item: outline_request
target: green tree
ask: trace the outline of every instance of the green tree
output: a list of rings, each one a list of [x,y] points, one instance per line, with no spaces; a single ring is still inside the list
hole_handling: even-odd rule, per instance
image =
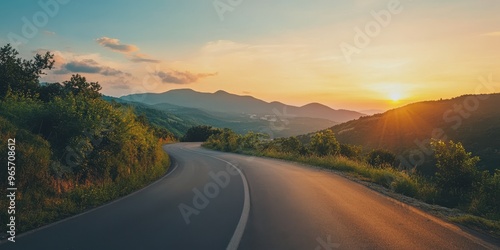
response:
[[[338,154],[340,150],[340,145],[336,139],[332,130],[328,129],[325,130],[320,132],[315,133],[312,137],[310,144],[310,150],[315,154],[319,156],[334,155]]]
[[[341,155],[351,159],[356,159],[360,157],[362,151],[362,147],[361,146],[345,144],[340,144],[340,153]]]
[[[473,157],[471,153],[466,151],[462,144],[451,141],[447,143],[439,140],[433,140],[431,143],[434,153],[437,168],[436,177],[437,185],[442,191],[443,199],[450,205],[456,205],[460,202],[466,201],[478,177],[478,172],[475,165],[481,160],[477,156]]]
[[[53,54],[46,52],[44,55],[36,54],[32,60],[26,60],[18,57],[19,53],[9,44],[8,44],[1,48],[0,49],[0,98],[4,98],[8,92],[20,93],[28,95],[31,95],[36,93],[39,87],[39,78],[44,74],[44,70],[52,68],[54,63]]]
[[[293,137],[289,137],[282,140],[281,145],[281,151],[285,152],[286,153],[290,153],[294,154],[299,153],[300,150],[303,145],[302,144],[298,139],[297,137],[291,136]]]
[[[269,136],[265,134],[259,133],[255,133],[251,131],[241,137],[239,144],[240,147],[246,149],[259,149],[259,147],[261,143],[262,140],[268,138]]]
[[[182,141],[189,142],[202,142],[207,141],[208,138],[212,135],[217,135],[223,132],[219,129],[214,128],[210,126],[202,125],[198,125],[200,126],[195,126],[188,129],[186,133],[182,138]]]
[[[74,75],[72,75],[71,79],[68,81],[63,82],[63,90],[67,93],[71,93],[75,95],[82,95],[88,98],[98,98],[102,95],[98,92],[103,88],[97,83],[99,82],[88,82],[85,77],[82,76],[78,74]]]
[[[375,167],[383,167],[387,166],[389,167],[393,167],[395,162],[396,158],[395,154],[387,150],[381,149],[371,151],[368,155],[367,160],[369,164]]]

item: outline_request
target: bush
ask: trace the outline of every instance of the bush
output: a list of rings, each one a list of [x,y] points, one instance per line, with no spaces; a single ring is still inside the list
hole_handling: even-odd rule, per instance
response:
[[[210,126],[200,125],[201,126],[196,126],[189,128],[185,135],[181,138],[181,141],[188,142],[203,142],[207,141],[210,136],[215,135],[222,133],[222,130],[214,128]]]
[[[352,145],[346,144],[340,144],[340,154],[351,159],[357,159],[361,156],[362,148],[361,146]]]
[[[369,164],[375,167],[381,168],[388,167],[393,167],[396,159],[396,155],[389,151],[381,149],[377,149],[372,151],[368,154],[367,161]]]
[[[315,133],[312,137],[309,146],[309,148],[313,154],[320,156],[335,155],[337,155],[340,151],[340,145],[336,139],[332,130],[328,129],[325,130],[320,132]]]
[[[483,214],[492,219],[500,220],[500,170],[496,170],[496,172],[492,175],[487,172],[483,173],[478,191],[474,195],[470,206],[468,211],[478,214]]]
[[[402,173],[399,177],[394,180],[391,184],[392,189],[396,192],[410,197],[416,197],[418,193],[418,186],[416,182],[407,175]]]
[[[461,203],[467,203],[470,197],[474,183],[478,180],[478,173],[475,165],[479,162],[479,157],[472,157],[471,153],[466,151],[461,143],[455,143],[452,141],[446,142],[434,140],[431,144],[433,148],[435,157],[437,170],[436,175],[436,181],[437,187],[442,191],[442,200],[446,205],[455,206]]]

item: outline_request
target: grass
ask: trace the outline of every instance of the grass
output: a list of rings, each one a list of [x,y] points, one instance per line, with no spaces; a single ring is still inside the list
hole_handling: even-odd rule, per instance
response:
[[[449,219],[454,222],[457,223],[468,226],[470,228],[474,229],[478,231],[492,235],[497,238],[500,238],[500,221],[489,220],[485,218],[472,215],[461,215],[463,216],[450,217]]]
[[[364,181],[372,182],[383,186],[401,194],[412,197],[417,197],[421,194],[419,193],[420,185],[426,184],[414,178],[403,172],[395,170],[391,168],[375,168],[367,163],[353,160],[340,156],[327,156],[323,157],[315,156],[296,156],[289,154],[273,151],[268,151],[256,155],[288,160],[321,167],[328,169],[339,171],[347,173],[351,176],[355,177]]]
[[[96,185],[84,186],[78,186],[70,191],[56,196],[45,197],[39,201],[43,204],[33,205],[32,199],[18,199],[19,212],[22,216],[17,217],[17,232],[22,233],[57,221],[83,212],[102,205],[140,189],[146,186],[160,177],[167,172],[170,162],[168,155],[165,154],[165,157],[155,165],[151,171],[142,173],[129,178],[124,178],[116,181]]]

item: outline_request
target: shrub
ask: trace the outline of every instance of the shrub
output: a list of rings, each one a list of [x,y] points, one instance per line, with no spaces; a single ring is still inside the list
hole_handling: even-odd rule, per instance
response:
[[[396,159],[396,155],[389,151],[381,149],[377,149],[372,151],[368,154],[367,161],[372,166],[381,168],[386,167],[393,167]]]
[[[185,142],[203,142],[207,141],[210,136],[220,134],[222,131],[219,129],[214,128],[210,126],[200,125],[189,128],[185,135],[183,136],[181,140]]]
[[[337,155],[340,151],[340,145],[334,135],[333,131],[329,129],[319,132],[315,133],[312,137],[309,146],[309,148],[313,154],[320,156]]]
[[[407,175],[405,174],[400,174],[391,184],[392,189],[396,192],[410,197],[416,197],[418,193],[418,186],[416,182]]]
[[[478,175],[476,165],[479,161],[479,157],[473,157],[471,153],[466,151],[461,143],[455,143],[452,141],[446,142],[434,140],[431,144],[433,148],[435,157],[437,170],[436,175],[436,181],[437,187],[442,191],[442,200],[447,205],[455,206],[462,202],[466,202],[469,198],[474,184],[477,180]]]
[[[358,159],[360,156],[362,151],[362,147],[360,146],[345,144],[340,144],[340,154],[351,159]]]

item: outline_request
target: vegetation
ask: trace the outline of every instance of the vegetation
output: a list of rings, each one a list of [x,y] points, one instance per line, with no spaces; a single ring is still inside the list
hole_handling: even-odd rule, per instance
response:
[[[257,136],[253,133],[241,136],[226,128],[223,133],[210,136],[203,146],[218,150],[237,152],[283,159],[304,163],[344,172],[360,179],[378,184],[390,189],[397,193],[416,198],[426,202],[457,208],[483,218],[474,222],[487,221],[489,223],[481,223],[485,227],[491,229],[490,225],[498,225],[500,218],[499,204],[500,190],[500,170],[491,175],[488,171],[481,172],[476,168],[479,158],[466,151],[462,144],[451,141],[447,142],[435,140],[432,144],[433,153],[438,171],[431,177],[424,176],[414,171],[400,170],[394,154],[386,150],[375,150],[363,156],[360,147],[338,143],[332,131],[326,130],[311,135],[306,144],[294,137],[269,140],[262,136]],[[248,137],[255,138],[249,141]]]
[[[187,142],[202,142],[207,140],[210,136],[215,135],[222,133],[222,130],[214,128],[210,126],[202,125],[198,125],[200,126],[195,126],[188,129],[186,133],[182,138],[182,141]]]
[[[396,156],[392,152],[385,150],[381,149],[377,149],[370,152],[367,157],[367,162],[373,166],[378,167],[394,167],[395,162],[396,160]]]
[[[500,140],[495,139],[500,137],[500,93],[485,95],[467,95],[447,100],[427,101],[412,104],[372,116],[367,116],[331,127],[340,143],[346,143],[354,145],[362,145],[366,152],[382,148],[396,154],[399,160],[404,161],[409,168],[417,165],[417,171],[431,178],[437,170],[433,155],[433,151],[430,145],[430,137],[446,141],[451,140],[462,143],[462,145],[481,159],[477,164],[478,170],[489,170],[492,174],[496,169],[500,169]],[[477,103],[477,106],[471,107],[468,103]],[[304,136],[303,140],[307,140],[309,136]]]
[[[21,60],[14,49],[8,45],[0,49],[0,140],[5,143],[10,138],[16,139],[15,152],[17,199],[16,212],[23,216],[16,216],[16,228],[18,233],[29,230],[104,203],[144,186],[165,173],[169,165],[169,157],[162,151],[161,144],[172,133],[152,125],[143,117],[137,116],[131,108],[117,103],[109,103],[103,100],[99,92],[101,88],[97,82],[88,82],[84,76],[75,75],[69,80],[62,83],[40,84],[39,79],[44,70],[49,70],[54,62],[50,53],[35,56],[34,60]],[[1,168],[0,173],[0,185],[5,188],[7,180],[7,168]],[[7,203],[1,203],[0,221],[7,221]],[[7,147],[0,147],[0,155],[7,156]],[[1,195],[5,197],[4,188]]]

